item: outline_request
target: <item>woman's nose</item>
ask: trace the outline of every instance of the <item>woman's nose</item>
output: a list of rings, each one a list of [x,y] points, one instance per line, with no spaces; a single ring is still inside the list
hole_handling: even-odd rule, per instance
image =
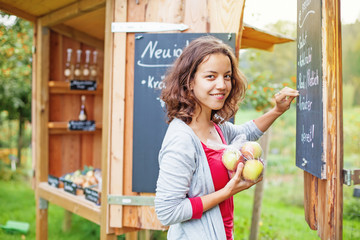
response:
[[[217,86],[216,84],[217,88],[222,89],[226,88],[224,87],[226,86],[224,77],[220,76],[219,76],[217,80]]]

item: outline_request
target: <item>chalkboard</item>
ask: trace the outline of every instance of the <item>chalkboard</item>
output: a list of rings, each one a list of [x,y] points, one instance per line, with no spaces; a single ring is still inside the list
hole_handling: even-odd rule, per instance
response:
[[[323,96],[322,92],[323,84],[322,61],[322,26],[321,1],[313,0],[298,0],[297,5],[297,69],[297,88],[300,93],[297,103],[296,143],[296,166],[319,178],[326,179],[323,139],[324,128],[323,123]]]
[[[159,169],[158,160],[158,154],[167,128],[165,106],[163,102],[159,99],[161,89],[165,87],[162,81],[167,70],[180,55],[184,47],[188,45],[190,41],[204,35],[209,35],[206,33],[164,33],[160,34],[135,34],[135,57],[134,76],[134,110],[133,133],[133,161],[132,192],[155,192],[157,178]],[[235,49],[235,34],[221,33],[216,34],[211,34]]]

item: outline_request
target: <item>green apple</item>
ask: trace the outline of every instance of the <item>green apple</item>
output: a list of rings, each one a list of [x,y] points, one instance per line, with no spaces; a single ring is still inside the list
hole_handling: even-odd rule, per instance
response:
[[[231,171],[235,171],[237,167],[237,166],[241,159],[241,155],[240,151],[239,151],[235,149],[226,149],[224,152],[222,157],[222,161],[224,165],[227,169]]]
[[[252,160],[247,160],[245,163],[242,174],[244,179],[247,180],[252,181],[256,181],[262,173],[264,168],[264,167],[263,163],[259,160],[255,159],[250,159]]]
[[[250,142],[247,142],[242,146],[240,150],[243,155],[247,160],[252,159],[257,159],[261,157],[262,153],[262,149],[259,143],[252,141],[248,141]]]

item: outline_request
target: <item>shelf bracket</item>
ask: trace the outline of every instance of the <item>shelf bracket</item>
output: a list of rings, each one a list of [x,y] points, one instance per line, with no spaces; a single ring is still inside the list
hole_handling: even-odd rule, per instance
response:
[[[345,169],[343,169],[343,174],[344,184],[346,184],[348,186],[354,185],[360,184],[360,169],[351,170]]]
[[[108,195],[108,204],[113,205],[122,205],[141,206],[154,206],[154,198],[156,197],[148,196],[132,196],[114,195]]]
[[[40,197],[39,200],[39,206],[38,204],[39,208],[39,209],[44,210],[44,209],[48,209],[48,201]]]

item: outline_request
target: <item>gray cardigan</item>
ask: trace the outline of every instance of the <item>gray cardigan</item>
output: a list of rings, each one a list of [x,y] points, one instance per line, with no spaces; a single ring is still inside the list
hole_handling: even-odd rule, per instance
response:
[[[163,225],[170,225],[168,233],[168,239],[194,239],[198,240],[203,239],[226,240],[225,231],[219,207],[217,206],[203,213],[201,219],[191,219],[192,215],[192,207],[189,198],[201,196],[214,192],[214,187],[210,170],[204,150],[199,139],[188,125],[179,119],[175,119],[170,123],[165,135],[159,155],[159,163],[160,169],[156,187],[155,206],[156,213],[158,218]],[[227,143],[230,144],[235,137],[240,134],[245,134],[248,141],[254,141],[261,137],[263,133],[259,130],[252,120],[242,125],[237,126],[229,122],[219,125]]]

